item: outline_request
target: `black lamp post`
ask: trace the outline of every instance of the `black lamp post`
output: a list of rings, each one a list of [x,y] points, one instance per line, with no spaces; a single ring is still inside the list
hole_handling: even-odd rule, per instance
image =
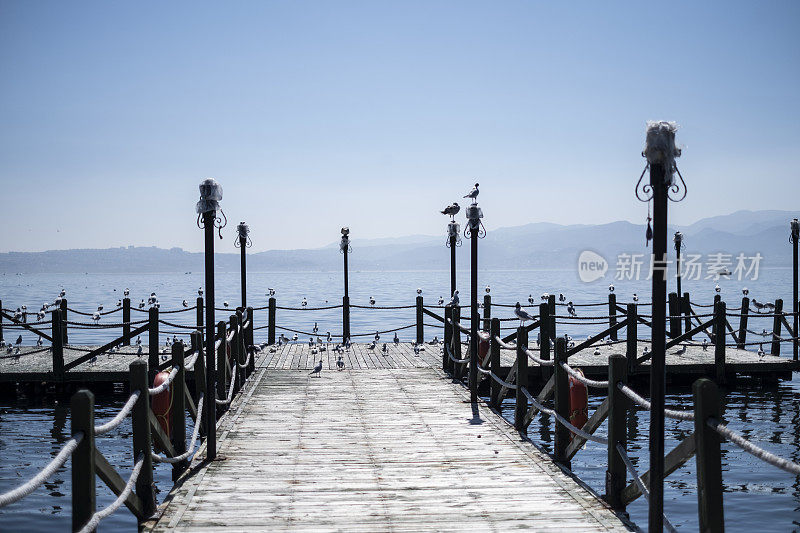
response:
[[[240,254],[241,258],[240,265],[241,291],[241,305],[242,309],[247,309],[246,284],[246,248],[252,247],[252,242],[249,236],[250,231],[248,225],[243,221],[237,225],[238,238],[234,243],[235,247],[240,248]]]
[[[471,320],[470,335],[470,352],[469,385],[471,402],[477,402],[478,396],[478,339],[478,332],[480,325],[480,318],[478,308],[478,239],[485,236],[485,231],[482,226],[481,220],[483,216],[482,210],[477,206],[477,201],[473,199],[473,203],[466,208],[467,225],[464,236],[470,239],[471,254],[470,287],[470,316]]]
[[[343,255],[344,285],[343,308],[343,324],[342,341],[345,342],[345,340],[350,338],[350,311],[348,285],[348,255],[352,250],[349,239],[349,233],[350,231],[348,227],[344,227],[340,230],[342,235],[340,245],[340,251]]]
[[[798,329],[800,322],[800,318],[798,315],[798,242],[800,239],[800,223],[796,217],[790,223],[791,229],[790,240],[793,246],[793,335],[795,338],[793,342],[793,360],[798,361],[798,344],[800,344]]]
[[[197,224],[205,233],[205,276],[206,312],[205,354],[206,358],[205,367],[206,380],[205,393],[205,402],[208,407],[205,410],[206,432],[206,460],[213,460],[216,456],[216,431],[215,388],[216,377],[215,364],[215,318],[214,314],[215,300],[214,277],[214,228],[218,228],[221,239],[221,229],[226,225],[227,220],[219,205],[222,198],[222,186],[212,178],[208,178],[200,184],[200,199],[195,206],[198,214]],[[217,217],[218,209],[223,218]]]
[[[675,163],[675,158],[680,156],[681,152],[675,145],[675,132],[677,127],[673,122],[648,122],[645,150],[642,154],[648,162],[636,186],[636,196],[643,202],[653,201],[653,225],[652,232],[653,246],[652,305],[652,333],[650,387],[651,404],[650,415],[650,490],[648,530],[654,533],[663,531],[664,434],[666,329],[667,269],[667,212],[668,200],[679,201],[686,196],[686,187]],[[642,184],[642,180],[649,167],[649,183]],[[680,186],[674,179],[676,171],[680,179]],[[673,198],[670,194],[681,195]]]
[[[450,297],[452,297],[456,290],[456,248],[461,246],[460,231],[460,225],[452,219],[448,224],[447,234],[448,238],[446,242],[447,247],[450,249]]]

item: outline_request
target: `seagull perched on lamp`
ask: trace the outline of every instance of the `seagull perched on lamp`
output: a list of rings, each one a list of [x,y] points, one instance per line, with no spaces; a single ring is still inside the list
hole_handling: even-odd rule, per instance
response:
[[[466,195],[464,197],[472,200],[474,205],[475,204],[477,203],[477,198],[479,194],[479,185],[480,184],[476,183],[475,184],[471,191]]]
[[[445,209],[441,211],[442,214],[451,216],[454,220],[455,215],[459,213],[460,209],[460,207],[458,203],[454,202],[454,203],[446,207],[445,208]]]

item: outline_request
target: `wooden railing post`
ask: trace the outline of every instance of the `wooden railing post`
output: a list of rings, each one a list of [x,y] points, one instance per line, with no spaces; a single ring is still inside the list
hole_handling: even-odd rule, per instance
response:
[[[691,322],[691,305],[690,296],[689,292],[684,292],[682,298],[681,308],[684,315],[684,327],[686,332],[691,331],[692,327]],[[693,336],[689,336],[686,340],[691,340]]]
[[[633,373],[636,367],[638,354],[638,311],[637,304],[633,303],[628,303],[627,308],[626,337],[626,347],[627,369],[627,373]]]
[[[516,347],[516,395],[514,425],[518,431],[524,431],[525,428],[524,419],[528,409],[527,399],[523,391],[523,387],[527,387],[528,379],[528,357],[526,353],[528,346],[528,331],[523,327],[519,327],[517,330]]]
[[[550,318],[549,307],[547,303],[541,303],[539,306],[539,316],[540,320],[539,333],[539,342],[540,358],[543,360],[550,360],[551,351],[550,340]],[[543,380],[548,380],[552,374],[552,367],[548,366],[541,366],[541,376]]]
[[[485,294],[483,304],[483,331],[490,331],[491,313],[491,298],[490,294]]]
[[[268,345],[275,345],[276,329],[276,300],[274,297],[270,297],[268,303]]]
[[[550,338],[555,342],[557,334],[556,318],[554,317],[557,315],[556,308],[556,298],[555,294],[550,294],[548,298],[548,312],[550,317],[549,330]]]
[[[421,345],[424,341],[424,329],[423,298],[420,294],[416,298],[416,343]]]
[[[611,292],[608,295],[608,307],[609,323],[609,327],[612,328],[617,324],[616,294]],[[613,342],[618,340],[618,334],[617,330],[610,331],[610,338]]]
[[[712,341],[716,338],[717,330],[717,324],[715,320],[712,324],[712,329],[711,333]],[[721,301],[721,297],[719,294],[715,294],[713,302],[712,309],[716,309],[717,304]],[[724,328],[723,330],[723,335],[724,333]]]
[[[155,376],[158,373],[160,349],[159,344],[159,312],[157,307],[154,306],[149,309],[149,317],[148,340],[149,349],[148,354],[148,375],[149,383],[153,385]]]
[[[715,373],[717,384],[724,384],[726,381],[726,367],[725,354],[726,348],[725,344],[726,338],[726,303],[722,301],[716,301],[714,309],[714,324],[716,332],[714,339],[715,349],[714,353],[715,359]]]
[[[72,532],[80,531],[92,517],[96,510],[95,444],[94,419],[94,402],[95,398],[92,392],[82,388],[72,396],[71,403],[71,433],[73,437],[78,433],[83,433],[83,438],[76,448],[71,457],[72,467],[71,477],[72,483]]]
[[[170,413],[171,417],[172,429],[171,442],[176,454],[181,456],[186,450],[186,406],[185,402],[186,392],[186,379],[184,351],[183,343],[174,343],[172,346],[172,358],[173,364],[178,370],[172,386],[172,404]],[[173,464],[172,475],[173,481],[177,479],[186,468],[186,461],[180,461],[182,462]]]
[[[229,322],[231,329],[234,333],[231,343],[231,352],[230,363],[232,368],[231,377],[233,381],[234,397],[241,388],[244,380],[243,372],[240,366],[243,363],[241,349],[242,342],[241,319],[241,315],[238,310],[235,314],[230,316]]]
[[[53,371],[54,377],[59,380],[63,379],[65,374],[64,369],[63,335],[62,330],[64,326],[61,316],[62,316],[61,309],[56,309],[51,312],[51,331],[52,343]]]
[[[201,396],[205,391],[206,382],[205,375],[205,359],[203,351],[203,344],[202,333],[199,331],[193,331],[191,334],[191,345],[197,356],[194,366],[193,374],[194,380],[194,399],[196,406],[199,401]],[[197,422],[201,423],[200,435],[205,435],[206,421],[206,416],[204,415]]]
[[[444,372],[450,371],[451,365],[447,352],[450,348],[452,343],[452,329],[451,321],[453,316],[452,307],[445,307],[444,312],[444,343],[443,351],[442,368]]]
[[[131,346],[131,341],[130,337],[131,327],[130,323],[131,321],[131,303],[130,298],[126,297],[122,299],[122,320],[123,324],[122,331],[124,337],[125,335],[125,339],[121,345],[127,346]]]
[[[143,465],[135,484],[135,492],[141,502],[144,516],[149,517],[155,512],[156,506],[155,492],[153,481],[153,468],[151,452],[152,446],[149,416],[150,404],[150,397],[148,387],[148,368],[146,363],[140,359],[130,363],[130,389],[131,393],[138,390],[140,394],[132,410],[133,456],[135,464],[141,456],[143,460]]]
[[[709,418],[719,419],[719,393],[716,385],[709,380],[702,378],[693,383],[694,415],[696,454],[696,462],[699,526],[699,532],[724,532],[723,492],[720,446],[720,435],[706,424]]]
[[[682,324],[678,294],[673,292],[668,294],[668,306],[670,335],[673,339],[681,335],[681,322]]]
[[[451,332],[453,347],[453,356],[457,359],[462,359],[461,332],[460,326],[461,310],[459,306],[453,306],[453,326]],[[464,365],[461,363],[453,363],[452,372],[456,379],[462,379]]]
[[[0,316],[0,341],[2,341],[4,340],[3,331],[3,317],[1,313]],[[0,300],[0,311],[2,308],[2,300]]]
[[[746,346],[747,331],[749,311],[750,299],[746,296],[742,298],[740,314],[739,329],[737,348],[744,350]]]
[[[500,376],[501,362],[500,352],[501,348],[497,340],[500,335],[500,322],[499,318],[492,318],[490,325],[490,365],[491,371],[495,376]],[[490,405],[496,408],[500,408],[501,400],[499,397],[501,386],[495,379],[489,379],[490,385]]]
[[[198,296],[196,300],[196,320],[197,330],[201,332],[203,331],[204,323],[204,301],[202,296]]]
[[[609,404],[608,417],[608,442],[607,459],[608,463],[605,488],[606,492],[605,499],[612,508],[619,511],[625,511],[625,505],[622,498],[622,492],[627,483],[625,465],[617,449],[618,444],[625,448],[627,441],[626,423],[627,419],[627,398],[618,388],[618,383],[627,384],[627,362],[625,357],[620,354],[613,354],[609,358],[608,382],[608,400]]]
[[[783,312],[783,299],[776,299],[775,303],[773,329],[771,351],[771,355],[776,356],[780,356],[781,344],[780,340],[782,320],[781,319],[781,315]]]
[[[345,340],[350,338],[350,311],[349,296],[343,296],[342,302],[343,302],[342,310],[343,314],[342,335],[343,344]]]
[[[557,337],[555,346],[554,369],[554,405],[556,413],[568,421],[570,418],[569,389],[569,378],[567,372],[561,364],[567,362],[566,353],[566,339]],[[554,428],[554,460],[568,468],[571,468],[567,453],[567,448],[570,442],[570,431],[562,424],[556,421]]]
[[[62,298],[60,305],[62,325],[61,331],[62,333],[62,339],[63,345],[67,345],[69,343],[68,338],[68,326],[67,322],[68,318],[68,303],[66,298]]]
[[[252,352],[252,356],[249,360],[246,370],[246,376],[251,375],[255,369],[255,354],[256,356],[254,337],[254,312],[252,307],[247,307],[246,312],[247,321],[249,325],[246,329],[245,344],[245,357]]]
[[[227,352],[228,348],[226,323],[220,320],[217,325],[217,335],[221,340],[220,346],[217,348],[216,394],[217,399],[223,400],[227,398],[227,387],[229,375],[227,360]],[[228,406],[222,405],[217,405],[216,408],[219,415],[226,410]],[[209,408],[213,407],[209,404]]]

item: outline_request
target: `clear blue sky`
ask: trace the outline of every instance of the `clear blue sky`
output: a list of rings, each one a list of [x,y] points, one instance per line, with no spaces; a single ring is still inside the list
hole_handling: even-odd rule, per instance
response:
[[[232,224],[220,246],[232,250],[233,225],[241,219],[251,223],[255,250],[320,246],[338,239],[338,227],[349,224],[355,238],[444,233],[445,218],[436,211],[465,194],[475,180],[479,181],[487,229],[533,222],[598,223],[621,219],[643,222],[647,207],[635,200],[632,189],[644,165],[641,153],[646,119],[676,120],[684,153],[678,164],[690,188],[686,201],[671,205],[671,221],[682,223],[739,209],[800,209],[800,102],[800,3],[796,2],[309,2],[33,2],[0,0],[0,175],[3,222],[0,251],[138,245],[201,249],[202,239],[193,211],[201,179],[212,176],[224,185],[223,208]]]

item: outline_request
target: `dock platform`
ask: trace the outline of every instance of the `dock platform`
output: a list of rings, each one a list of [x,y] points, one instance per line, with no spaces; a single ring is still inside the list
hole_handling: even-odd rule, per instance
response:
[[[587,488],[566,473],[482,403],[470,404],[468,391],[431,365],[431,354],[438,358],[438,350],[425,350],[417,359],[409,346],[392,346],[392,354],[376,358],[357,345],[344,371],[336,371],[335,358],[327,359],[320,377],[308,376],[309,359],[299,344],[264,354],[257,362],[256,372],[225,416],[219,421],[218,460],[202,463],[204,448],[165,500],[156,519],[145,524],[145,531],[214,531],[222,529],[256,531],[464,531],[530,528],[539,531],[631,531],[630,527]]]

